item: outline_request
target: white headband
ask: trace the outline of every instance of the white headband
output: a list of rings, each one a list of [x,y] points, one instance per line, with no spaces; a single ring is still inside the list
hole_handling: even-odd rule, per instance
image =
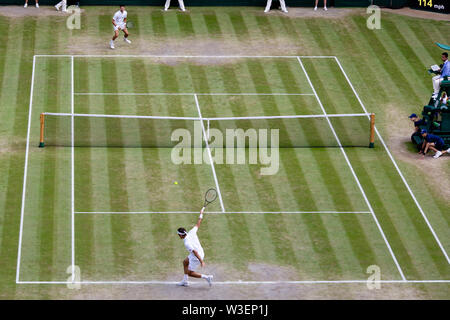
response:
[[[177,231],[177,234],[180,235],[187,235],[186,231],[182,232]]]

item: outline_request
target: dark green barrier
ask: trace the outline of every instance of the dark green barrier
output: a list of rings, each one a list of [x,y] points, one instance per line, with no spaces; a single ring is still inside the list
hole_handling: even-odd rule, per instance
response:
[[[267,0],[184,0],[185,6],[265,6]],[[166,0],[80,0],[80,5],[119,5],[121,4],[130,5],[163,6]],[[289,6],[312,7],[314,3],[314,0],[286,0],[286,4]],[[24,0],[0,0],[0,4],[10,4],[23,5]],[[53,5],[60,1],[56,0],[40,0],[39,3],[43,5]],[[172,0],[173,5],[177,5],[177,0]],[[34,4],[34,0],[29,0],[29,4]],[[275,6],[276,4],[277,0],[273,0]]]
[[[407,4],[407,0],[329,0],[326,4],[330,7],[334,6],[339,7],[366,7],[372,4],[389,7],[401,7]],[[256,6],[260,7],[265,6],[267,0],[184,0],[186,6]],[[130,5],[163,6],[166,0],[80,0],[80,5],[112,5],[112,6],[121,4]],[[313,7],[315,2],[314,0],[286,0],[286,5],[290,7]],[[5,4],[23,5],[24,0],[0,0],[0,5]],[[59,0],[41,0],[38,2],[42,5],[55,5]],[[29,5],[34,5],[34,0],[29,0]],[[68,0],[69,4],[77,2],[76,0]],[[277,1],[273,0],[273,7],[277,6]],[[319,0],[319,6],[323,6],[323,0]],[[177,0],[172,0],[175,7],[177,4]]]

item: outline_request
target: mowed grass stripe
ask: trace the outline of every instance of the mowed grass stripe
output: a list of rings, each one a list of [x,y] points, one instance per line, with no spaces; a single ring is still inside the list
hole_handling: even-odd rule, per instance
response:
[[[126,218],[129,222],[129,235],[130,247],[133,251],[133,264],[127,267],[127,279],[142,280],[143,273],[153,278],[161,272],[160,266],[152,266],[154,261],[157,260],[154,250],[152,250],[153,238],[149,216],[124,216],[117,218],[121,220]],[[148,174],[145,168],[143,158],[143,148],[123,148],[124,161],[120,165],[125,174],[125,178],[119,182],[126,188],[126,192],[128,196],[128,205],[127,210],[134,211],[147,210],[151,208],[148,196],[149,194],[146,183]],[[148,130],[148,120],[130,120],[123,119],[122,124],[124,140],[139,146],[146,141],[141,141],[147,137],[143,135],[143,130]],[[120,74],[120,85],[131,88],[134,87],[135,81],[142,81],[142,79],[137,80],[135,76],[143,73],[133,73],[131,61],[127,61],[117,65],[117,74]],[[121,113],[138,114],[138,110],[135,97],[130,96],[120,100]]]
[[[322,178],[317,177],[318,181],[322,181],[326,185],[331,181],[331,185],[335,185],[336,178],[340,184],[340,188],[328,188],[318,194],[319,199],[314,199],[315,201],[319,201],[321,197],[332,198],[334,204],[333,208],[324,208],[321,210],[352,211],[363,211],[367,209],[367,207],[362,201],[361,195],[357,192],[355,197],[356,186],[352,183],[346,183],[345,178],[352,178],[349,173],[345,177],[340,173],[342,172],[341,168],[334,168],[335,161],[329,156],[335,152],[330,150],[330,154],[327,150],[314,150],[311,154],[315,159],[314,163],[318,164],[318,168],[328,167],[328,162],[333,163],[334,174],[330,174],[328,170],[326,175],[322,175]],[[302,128],[307,140],[310,140],[312,145],[313,137],[320,136],[320,132],[328,129],[325,122],[319,123],[311,121],[311,123],[305,122],[296,124]],[[285,86],[293,81],[295,71],[299,74],[303,74],[297,66],[297,70],[291,71],[290,69],[278,68],[279,76]],[[311,109],[310,114],[320,114],[317,102],[313,105],[307,107]],[[341,198],[344,190],[346,201],[341,202],[337,202],[336,199]],[[295,101],[293,96],[289,96],[288,99],[292,100],[292,105],[294,105]],[[298,162],[298,166],[305,166],[305,161],[301,162]],[[329,141],[323,141],[323,146],[326,146]],[[291,190],[295,190],[295,186],[291,186]],[[289,114],[296,114],[292,110]],[[303,195],[303,190],[298,196]],[[357,208],[353,204],[358,203]],[[314,169],[308,171],[313,171]]]
[[[271,242],[269,237],[261,237],[262,234],[266,234],[268,230],[264,222],[261,226],[260,218],[252,219],[249,217],[245,219],[248,223],[249,233],[256,239],[250,242],[257,246],[253,250],[255,253],[255,259],[260,259],[264,260],[264,257],[270,256],[271,261],[275,261],[275,254],[272,242]],[[230,168],[234,171],[230,174],[222,175],[220,174],[221,166],[216,166],[218,171],[218,176],[222,187],[222,191],[225,192],[224,200],[226,205],[228,199],[234,199],[236,192],[239,196],[241,193],[238,180],[234,172],[238,169],[235,165]],[[254,181],[250,177],[250,173],[248,168],[243,169],[238,175],[238,176],[242,177],[242,175],[248,176],[248,180]],[[226,86],[234,86],[233,90],[238,90],[238,92],[243,91],[231,83],[233,83],[232,81]],[[253,197],[246,199],[258,199],[256,192]],[[227,198],[226,194],[227,188],[231,192]],[[240,203],[244,203],[248,201],[241,198]],[[261,205],[259,211],[262,211],[265,206]],[[201,101],[206,101],[203,99],[208,97],[202,97]],[[254,188],[256,188],[256,185],[253,183]]]
[[[129,21],[131,21],[133,25],[133,28],[129,28],[130,34],[131,32],[131,39],[135,38],[134,32],[135,33],[136,31],[136,39],[138,34],[140,39],[144,38],[149,35],[150,35],[155,38],[155,34],[153,28],[151,16],[152,12],[137,12],[132,15],[134,16],[129,18]],[[140,47],[144,44],[140,43]]]
[[[291,241],[276,241],[282,235],[287,235],[285,223],[280,223],[279,218],[269,214],[265,214],[264,217],[269,229],[271,232],[272,239],[279,245],[277,252],[278,259],[283,264],[295,264],[297,263]],[[257,178],[255,170],[251,170],[252,177],[255,182],[256,190],[259,195],[260,202],[263,203],[263,207],[268,211],[283,211],[279,201],[270,197],[266,197],[263,193],[272,194],[270,195],[276,194],[275,190],[281,186],[275,186],[262,180]],[[259,61],[252,61],[247,63],[248,69],[250,71],[253,82],[258,92],[258,88],[255,82],[256,78],[270,93],[270,87],[262,65]],[[280,123],[280,130],[285,130],[283,123]],[[279,110],[271,110],[270,112],[274,112],[279,114]],[[262,108],[265,109],[265,107],[262,100]],[[281,160],[284,165],[283,158],[281,159]],[[266,109],[266,113],[270,111]]]
[[[333,103],[325,103],[326,107],[327,108],[329,112],[333,113],[336,112],[340,112],[340,110],[336,110],[337,106],[333,107]],[[410,208],[406,211],[409,212],[417,212],[417,211],[413,204],[409,201],[408,201],[402,205],[407,206]],[[393,189],[394,192],[398,192],[398,190],[402,190],[403,189],[400,182],[400,185],[394,188]],[[404,195],[408,198],[410,197],[408,195]],[[332,72],[331,72],[330,74],[337,74]],[[326,92],[322,90],[321,90],[321,92]],[[316,75],[315,77],[317,78],[318,76]],[[328,101],[326,100],[324,100],[324,102]],[[314,75],[311,76],[314,77]],[[399,197],[400,199],[402,198],[400,197]]]
[[[438,48],[436,45],[435,49],[434,47],[428,44],[424,47],[424,43],[428,43],[429,39],[424,39],[425,35],[421,34],[416,34],[408,22],[410,20],[396,20],[392,22],[395,23],[397,28],[402,31],[403,35],[402,35],[405,40],[414,52],[421,64],[420,68],[416,71],[420,71],[420,78],[429,78],[428,72],[424,72],[424,66],[430,65],[434,63],[436,59],[435,53]],[[428,84],[428,91],[430,87]]]
[[[313,121],[310,123],[302,123],[307,128],[305,134],[307,140],[312,140],[313,137],[320,136],[320,131],[327,130],[328,128],[319,127],[320,125]],[[312,152],[315,159],[315,163],[319,164],[320,168],[328,167],[328,162],[335,163],[329,157],[327,152],[320,153],[318,152]],[[335,206],[336,207],[332,208],[338,211],[342,211],[355,210],[350,202],[350,201],[344,201],[344,203],[336,203],[336,201],[333,201]],[[279,76],[282,80],[284,84],[292,82],[293,77],[292,73],[285,69],[279,69]],[[334,199],[342,197],[341,191],[346,189],[341,182],[340,188],[332,189],[328,189],[329,195]],[[338,170],[334,170],[334,174],[330,175],[330,172],[326,172],[328,173],[322,177],[324,180],[326,186],[327,179],[332,179],[334,183],[337,176],[337,181],[341,181],[338,174]],[[310,112],[313,113],[320,114],[320,111],[316,109],[319,109],[317,103],[315,106],[316,110]],[[323,141],[323,146],[326,146],[329,141]],[[339,194],[336,193],[337,190],[340,190]],[[326,123],[322,123],[322,125],[326,125]],[[348,200],[348,196],[346,195],[347,200]],[[293,129],[290,126],[289,129]],[[301,126],[300,122],[298,125]]]
[[[418,40],[416,44],[418,46],[420,45],[428,54],[427,65],[423,66],[426,68],[430,63],[435,65],[439,56],[441,49],[436,46],[434,46],[430,39],[437,41],[437,39],[430,34],[429,28],[433,27],[429,24],[421,21],[415,20],[406,20],[402,22],[405,23]],[[432,91],[431,83],[430,88]]]
[[[439,193],[436,194],[435,187],[433,187],[431,183],[432,179],[428,179],[425,181],[420,181],[420,185],[418,189],[415,185],[411,185],[415,190],[420,189],[420,194],[415,194],[420,196],[420,203],[423,208],[427,208],[425,212],[428,218],[433,218],[431,222],[434,230],[445,248],[448,244],[448,239],[440,235],[445,235],[450,225],[450,218],[448,214],[448,199],[445,199],[444,195]],[[402,171],[405,176],[412,176],[416,172],[414,168],[410,168],[402,165]],[[445,167],[444,171],[443,175],[445,175]]]
[[[242,14],[240,10],[236,12],[229,12],[226,14],[228,17],[232,27],[233,32],[234,30],[234,35],[240,42],[244,42],[248,41],[249,35],[249,31]]]
[[[377,58],[372,57],[373,50],[368,44],[368,40],[364,34],[354,33],[353,30],[357,29],[357,23],[351,19],[348,27],[341,32],[347,32],[348,36],[342,38],[346,41],[345,45],[352,45],[363,54],[359,58],[362,63],[355,63],[351,60],[347,62],[343,61],[347,72],[350,72],[354,68],[358,69],[358,73],[353,72],[353,77],[359,76],[360,81],[353,80],[356,90],[368,100],[372,99],[374,103],[366,104],[371,107],[370,111],[376,113],[377,117],[377,122],[383,122],[386,115],[383,108],[380,107],[385,104],[394,104],[393,97],[399,96],[400,91],[397,86],[396,79],[392,77],[385,65],[383,65],[382,60],[379,55],[376,55]],[[373,92],[377,92],[380,97],[374,95]],[[359,107],[357,110],[359,113],[362,109]],[[339,36],[341,30],[335,35]],[[385,128],[380,126],[380,131]],[[346,58],[342,56],[342,61]]]
[[[312,80],[318,91],[319,92],[321,92],[321,98],[323,101],[325,107],[329,113],[341,112],[341,109],[337,110],[335,106],[333,104],[327,96],[327,91],[325,91],[325,89],[320,86],[320,77],[315,71],[314,73],[313,62],[304,62],[308,72],[309,73]],[[358,167],[358,165],[353,163],[354,159],[355,158],[351,158],[352,164],[354,165],[354,169]],[[379,211],[374,208],[376,213],[378,217],[379,215]],[[364,175],[362,175],[358,174],[358,177],[364,177]],[[371,201],[371,204],[377,202],[375,201]],[[364,190],[366,188],[364,184],[363,186]],[[394,232],[390,232],[389,235],[393,233]],[[398,252],[395,249],[394,252]],[[318,65],[317,61],[315,64]],[[331,72],[328,74],[332,74]],[[403,264],[401,264],[402,266],[403,268]],[[382,161],[381,158],[380,161]],[[384,230],[384,225],[383,228]]]
[[[75,210],[87,210],[95,207],[93,196],[94,192],[94,183],[92,173],[92,155],[91,148],[76,148],[74,153],[75,157],[75,170],[81,167],[83,168],[82,174],[76,174],[75,193]],[[94,223],[95,216],[87,215],[85,217],[75,216],[75,231],[81,230],[80,236],[75,237],[76,242],[75,246],[79,254],[76,257],[76,263],[83,266],[82,273],[92,274],[92,266],[95,260]],[[74,90],[81,92],[89,92],[90,69],[87,61],[74,60],[74,71],[77,75],[74,79]],[[81,130],[75,129],[75,134],[82,139],[88,141],[94,137],[96,133],[91,131],[90,122],[87,121]],[[74,111],[79,112],[79,105],[88,107],[86,112],[89,112],[90,106],[90,96],[85,96],[75,97],[74,98]]]
[[[122,148],[111,148],[107,150],[107,160],[106,165],[108,169],[109,183],[109,195],[108,200],[112,209],[119,211],[128,211],[129,206],[128,201],[129,197],[127,189],[127,176],[123,164],[125,160],[124,151]],[[134,263],[133,246],[131,235],[131,224],[128,216],[111,216],[110,218],[112,237],[112,243],[114,255],[114,267],[117,274],[121,276],[126,275],[128,271]],[[116,60],[108,60],[104,59],[101,63],[102,66],[103,92],[107,92],[108,88],[111,88],[113,92],[117,92],[120,81],[120,77],[117,72]],[[118,139],[118,141],[123,140],[123,133],[120,119],[114,119],[114,121],[106,121],[106,128],[107,132],[113,132]],[[105,107],[118,112],[121,107],[116,96],[109,96],[104,98]],[[109,134],[106,141],[110,140]]]
[[[360,259],[361,267],[364,272],[368,265],[376,261],[375,255],[370,245],[370,241],[364,233],[360,222],[356,216],[352,215],[348,217],[340,219],[346,231],[346,234],[350,241],[355,255]],[[313,62],[307,61],[305,63],[305,67],[319,95],[321,100],[325,107],[328,113],[338,113],[338,111],[333,98],[328,93],[327,88],[327,84],[330,85],[329,76],[328,76],[326,81],[322,80]],[[346,206],[350,206],[351,201],[343,194],[338,195],[336,193],[334,199],[335,203],[340,203]],[[342,183],[340,179],[336,181],[329,180],[325,185],[330,188],[341,185],[338,190],[342,189]],[[333,170],[333,165],[322,171],[329,177],[330,170]],[[332,72],[319,73],[324,74],[332,75],[334,73]],[[338,175],[336,171],[334,175]],[[340,131],[342,136],[343,131]],[[322,160],[316,159],[320,162]]]
[[[152,32],[155,36],[156,37],[165,37],[167,34],[167,32],[164,20],[164,13],[158,10],[159,11],[152,11],[151,14],[150,19],[152,27]]]
[[[213,248],[224,248],[220,250],[215,249],[215,261],[223,263],[231,263],[236,268],[241,268],[246,266],[246,261],[254,259],[254,254],[247,224],[245,219],[240,215],[231,217],[230,215],[226,214],[214,220],[209,229],[210,239],[214,244]],[[221,180],[226,177],[221,175],[219,181],[224,202],[227,204],[232,200],[234,204],[237,200],[241,207],[242,202],[237,199],[236,193],[239,193],[239,187],[233,174],[229,174],[226,181]],[[208,76],[210,74],[201,69],[202,73],[201,81],[194,82],[194,87],[196,91],[203,92],[210,92]],[[214,116],[216,114],[215,110],[218,105],[212,97],[208,96],[202,96],[199,103],[204,115],[203,106],[213,106],[212,111]],[[236,82],[226,79],[230,82],[224,81],[220,84],[224,85],[221,90],[225,92],[229,89],[240,93],[240,89]],[[223,149],[219,149],[215,152],[223,152]],[[217,237],[217,233],[224,236]],[[229,191],[224,195],[224,190]],[[232,193],[225,197],[230,191]],[[227,210],[233,210],[234,207]],[[241,211],[246,209],[237,209]],[[221,166],[216,164],[216,167]],[[234,75],[231,70],[232,76]]]
[[[152,157],[149,157],[144,163],[146,170],[152,171],[152,184],[156,190],[150,190],[150,199],[152,199],[152,211],[155,207],[168,211],[172,210],[174,204],[179,206],[181,194],[178,191],[176,194],[172,193],[163,186],[167,183],[166,178],[173,168],[169,168],[167,161],[167,149],[158,149],[152,150],[145,150],[146,157],[152,153]],[[175,232],[178,224],[184,224],[184,221],[176,220],[171,215],[159,214],[152,214],[150,218],[151,229],[154,239],[154,246],[153,250],[158,259],[166,269],[173,268],[174,261],[176,261],[176,246],[180,244],[176,242],[177,237]],[[178,86],[176,76],[170,68],[163,65],[158,65],[160,82],[165,90],[178,90]],[[180,97],[175,97],[175,104],[180,104]],[[170,104],[163,104],[162,108],[170,109]],[[169,128],[175,129],[173,123],[169,123]],[[153,157],[153,153],[155,153],[156,158]],[[150,88],[153,83],[149,83]]]
[[[396,61],[391,57],[390,48],[386,48],[384,43],[378,38],[376,34],[372,34],[370,30],[366,26],[366,20],[361,17],[352,17],[352,18],[361,34],[365,36],[366,40],[370,38],[367,42],[375,53],[378,59],[391,78],[393,78],[395,73],[395,80],[393,79],[399,91],[406,100],[410,103],[417,103],[421,100],[414,90],[411,90],[412,85],[407,76],[405,76],[403,72],[404,68],[401,67],[401,62]]]
[[[397,232],[401,235],[408,235],[404,242],[407,250],[412,260],[413,265],[426,265],[426,269],[421,269],[422,274],[420,276],[424,278],[436,277],[437,272],[443,277],[448,276],[448,265],[445,264],[445,259],[440,250],[436,242],[424,220],[414,203],[412,202],[409,194],[405,192],[404,186],[395,177],[396,172],[391,168],[389,168],[389,164],[381,164],[386,172],[383,176],[379,172],[376,178],[372,172],[370,175],[373,179],[379,179],[379,177],[384,177],[384,187],[387,181],[393,186],[385,189],[384,193],[390,189],[391,193],[382,197],[386,199],[393,199],[385,204],[387,213],[393,212],[397,213],[392,218],[393,223],[396,224]]]
[[[57,192],[58,173],[59,173],[57,161],[58,150],[55,150],[55,153],[51,152],[46,153],[42,166],[43,174],[41,182],[42,186],[40,190],[42,202],[40,208],[41,215],[39,216],[40,248],[39,279],[52,279],[54,244],[55,221],[57,218],[55,203],[58,199]],[[46,59],[45,63],[46,77],[45,98],[44,105],[49,105],[58,106],[60,102],[58,92],[58,88],[61,83],[59,65],[57,60]],[[51,135],[57,135],[57,127],[51,127],[47,129],[47,133]]]
[[[176,17],[178,23],[179,29],[177,33],[179,35],[185,36],[186,37],[190,37],[195,36],[195,32],[193,26],[192,18],[190,14],[180,13],[177,12]],[[172,24],[170,25],[174,25],[176,24]],[[194,17],[195,19],[195,14]]]
[[[206,12],[202,14],[205,26],[206,26],[208,33],[211,37],[218,38],[222,38],[222,31],[216,13],[213,11],[209,11],[211,12]]]
[[[100,121],[91,121],[89,127],[90,131],[85,130],[92,142],[92,148],[77,148],[75,152],[79,154],[81,162],[77,163],[76,171],[77,175],[84,175],[83,170],[87,167],[91,174],[92,193],[86,193],[87,189],[80,186],[80,192],[76,192],[76,211],[110,211],[111,207],[108,199],[110,195],[110,180],[107,165],[107,148],[95,148],[97,140],[106,140],[107,133],[105,121]],[[92,226],[92,244],[85,249],[82,242],[76,248],[76,257],[82,271],[83,279],[97,280],[110,279],[115,275],[114,260],[114,248],[111,241],[115,234],[111,231],[111,224],[108,216],[103,217],[95,216],[91,218],[87,216],[76,215],[77,222],[89,228],[89,222],[83,223],[84,219],[91,220]],[[101,92],[103,86],[102,67],[98,59],[82,59],[76,58],[75,84],[79,76],[79,82],[87,83],[87,92]],[[95,100],[89,96],[86,108],[86,113],[104,113],[106,108],[103,100]],[[85,110],[83,104],[85,100],[81,100],[77,95],[75,101],[75,111]],[[88,74],[83,73],[78,70],[82,65]],[[81,160],[83,153],[87,149],[86,159]],[[81,234],[76,230],[77,239]],[[78,178],[74,181],[78,184]],[[89,230],[87,236],[89,239]]]
[[[284,31],[280,32],[285,34],[290,38],[289,42],[294,45],[303,49],[301,54],[307,54],[307,46],[308,42],[305,37],[305,35],[297,31],[296,24],[299,19],[293,19],[282,17],[272,17],[272,19],[278,19],[280,27]]]
[[[430,89],[430,84],[425,82],[429,78],[429,74],[425,72],[424,63],[417,55],[414,50],[415,44],[414,46],[410,45],[405,37],[397,26],[397,22],[388,20],[384,22],[386,27],[385,28],[386,32],[380,35],[380,40],[389,45],[389,51],[392,52],[394,50],[402,55],[395,60],[397,61],[401,61],[402,70],[411,70],[415,74],[414,78],[418,80],[414,88],[415,91],[420,91],[425,98]]]
[[[3,154],[0,158],[5,165],[0,170],[5,178],[5,199],[2,198],[0,204],[3,209],[0,214],[2,222],[0,249],[0,264],[4,277],[0,280],[4,289],[8,289],[12,298],[16,293],[16,288],[12,284],[16,276],[17,242],[18,238],[17,229],[8,226],[15,226],[19,224],[20,219],[17,213],[21,203],[21,199],[15,195],[21,194],[22,188],[22,184],[13,184],[17,177],[23,178],[23,155],[18,156],[9,152],[6,157]],[[14,85],[18,87],[15,95],[10,97],[5,101],[5,96],[8,91],[8,87],[14,82],[11,80],[3,83],[1,87],[1,101],[2,106],[10,105],[13,110],[19,110],[26,104],[27,100],[21,93],[25,92],[29,92],[30,82],[30,75],[31,65],[28,53],[33,51],[36,21],[30,19],[27,23],[26,27],[30,28],[28,33],[21,37],[13,37],[2,44],[0,56],[5,59],[3,63],[6,63],[6,59],[17,55],[12,53],[13,48],[20,48],[26,51],[17,62],[17,68],[22,73],[17,73],[13,70],[8,70],[7,68],[15,65],[13,61],[7,63],[2,73],[3,79],[14,79],[14,75],[18,74],[22,75],[16,79]],[[0,111],[2,115],[2,129],[8,128],[7,123],[12,124],[10,131],[12,137],[20,137],[25,131],[24,123],[28,117],[28,113],[16,113],[9,115],[5,112],[8,109],[2,107]],[[18,24],[12,25],[11,19],[0,19],[3,23],[7,23],[11,27],[19,33],[26,25]],[[11,148],[14,145],[10,142],[8,142]],[[7,25],[3,27],[7,31]]]
[[[20,61],[16,61],[15,56],[11,51],[21,47],[22,43],[22,37],[14,37],[9,41],[5,41],[0,44],[0,105],[15,105],[18,98],[17,91],[20,84],[18,81],[10,81],[11,74],[18,74],[20,66]],[[2,152],[0,156],[5,163],[0,170],[0,205],[5,203],[9,184],[9,178],[8,174],[9,166],[8,162],[10,154],[9,152]],[[15,119],[16,108],[0,108],[0,135],[5,136],[11,131],[16,121],[11,121],[11,119]],[[8,141],[2,139],[2,145],[5,145],[5,151],[9,148],[13,148],[16,142],[15,137],[11,137]],[[9,19],[0,20],[0,27],[4,28],[7,32],[13,27],[9,22]],[[0,242],[4,226],[4,225],[0,223]],[[3,213],[7,211],[3,211],[0,214],[0,219],[3,219]],[[19,26],[17,26],[18,32],[22,31]]]
[[[440,58],[439,54],[446,50],[440,48],[435,45],[435,42],[446,44],[448,43],[448,21],[440,21],[437,23],[430,23],[431,21],[424,20],[420,19],[418,25],[426,29],[424,33],[423,31],[423,36],[428,35],[430,40],[431,39],[433,40],[429,42],[432,50],[433,48]]]
[[[403,186],[401,182],[397,179],[392,178],[392,175],[388,175],[393,184],[395,181],[398,185],[392,189],[399,194],[400,190],[404,192],[402,196],[397,197],[403,202],[403,205],[406,210],[405,215],[407,211],[408,212],[413,212],[419,215],[419,213],[415,205],[410,199],[410,195],[406,193],[406,191]],[[433,246],[434,239],[429,238],[423,234],[423,231],[427,232],[425,224],[419,225],[416,224],[416,228],[420,228],[419,234],[420,234],[423,241],[427,243],[428,249],[432,250],[430,246]],[[341,109],[337,110],[337,106],[330,103],[329,104],[325,103],[329,112],[341,112]],[[345,87],[342,84],[344,83],[341,75],[336,78],[336,83],[341,84],[341,90],[345,91]],[[330,74],[339,75],[338,71],[335,66]],[[417,216],[417,218],[412,221],[414,222],[419,221],[423,218]],[[347,86],[347,92],[351,91]],[[444,269],[441,269],[441,272],[445,272]],[[411,217],[411,213],[409,213],[408,216]],[[393,172],[394,176],[397,174]],[[389,164],[387,162],[387,167]]]
[[[11,41],[3,41],[0,45],[0,74],[3,76],[0,76],[0,103],[2,100],[2,96],[6,93],[7,93],[3,87],[3,84],[6,83],[5,78],[7,74],[5,71],[8,65],[6,62],[8,57],[12,58],[7,54],[8,50],[8,43],[11,49],[11,46],[17,49],[17,47],[14,47],[14,44],[18,44]],[[9,19],[3,19],[5,20],[0,20],[0,27],[6,31],[9,35],[10,27],[11,29],[11,24],[9,23]],[[1,109],[0,114],[2,114],[6,111]],[[16,39],[17,42],[20,39]]]
[[[219,217],[214,219],[205,219],[204,224],[208,232],[203,234],[204,243],[211,243],[215,249],[210,251],[209,255],[212,261],[226,263],[230,261],[233,254],[232,247],[233,249],[230,233],[224,222],[224,218]],[[188,68],[192,81],[194,92],[211,92],[208,81],[206,69],[202,66],[193,66],[189,65]],[[209,165],[195,165],[192,167],[200,169],[195,171],[197,180],[202,178],[200,174],[203,168],[209,169],[208,176],[209,180],[211,184],[207,188],[217,188],[213,183],[212,176],[213,175],[212,170]],[[201,202],[204,198],[204,194],[207,189],[205,189],[200,191],[200,196],[193,201],[198,201],[198,208],[203,204]],[[202,99],[202,103],[212,104],[210,97],[203,97],[206,99]],[[202,105],[199,103],[200,112],[202,112]],[[223,198],[225,207],[226,209],[226,200]],[[222,234],[222,237],[217,237],[217,234]],[[220,179],[219,181],[219,187],[220,185]]]
[[[141,159],[141,146],[145,145],[145,141],[141,141],[143,131],[141,127],[154,122],[152,120],[144,119],[122,119],[121,124],[123,140],[127,145],[136,146],[139,148],[123,148],[124,162],[119,165],[123,167],[126,179],[122,183],[126,189],[126,193],[128,197],[128,205],[127,209],[131,211],[138,211],[142,208],[148,208],[148,200],[146,192],[141,192],[147,187],[143,178],[144,168]],[[131,68],[131,61],[123,61],[122,63],[116,64],[118,79],[121,86],[132,88],[135,78]],[[132,115],[137,114],[136,100],[134,96],[125,96],[117,102],[122,110],[121,113],[126,112]]]
[[[131,218],[132,224],[133,237],[135,245],[135,255],[139,260],[137,264],[137,274],[148,274],[149,270],[149,264],[158,259],[154,248],[156,244],[152,230],[152,220],[150,216],[143,216]],[[127,184],[133,185],[133,193],[139,194],[144,196],[138,198],[138,203],[132,207],[137,210],[142,207],[148,210],[147,208],[152,208],[151,203],[153,201],[152,189],[147,175],[151,172],[151,167],[155,166],[159,167],[154,158],[145,154],[147,149],[135,149],[134,155],[135,159],[133,159],[137,167],[134,167],[129,171]],[[133,59],[127,67],[130,68],[132,87],[136,93],[138,87],[143,87],[144,89],[148,87],[146,69],[142,60]],[[138,129],[141,140],[145,138],[148,133],[143,130],[152,130],[154,135],[154,128],[143,122],[147,120],[138,121]],[[135,108],[131,108],[133,113],[138,115],[143,113],[137,106],[140,104],[144,97],[133,96]],[[158,263],[151,267],[151,272],[160,273],[162,268]],[[152,148],[152,155],[156,154]]]
[[[372,92],[376,92],[378,95],[365,94],[364,96],[365,102],[369,99],[373,100],[377,99],[381,104],[390,103],[389,97],[393,96],[386,91],[392,88],[392,83],[379,67],[373,63],[373,59],[367,54],[363,54],[370,52],[367,46],[366,47],[359,38],[355,38],[353,31],[356,27],[352,21],[347,24],[337,24],[335,29],[330,29],[325,33],[325,37],[327,37],[328,41],[339,47],[339,51],[344,51],[346,47],[355,48],[355,51],[363,53],[361,57],[347,56],[339,56],[338,59],[345,61],[345,68],[346,72],[351,72],[353,84],[357,86],[356,90],[361,93]],[[359,63],[354,63],[354,59],[358,59]],[[365,103],[373,107],[372,103],[369,104]]]
[[[53,263],[47,262],[49,271],[52,280],[64,280],[69,276],[66,271],[71,263],[71,253],[72,249],[71,236],[71,214],[70,203],[71,199],[70,195],[71,177],[70,172],[71,166],[68,148],[56,149],[56,163],[54,169],[54,188],[55,192],[54,203],[52,244],[48,238],[49,245],[53,248],[53,255],[52,259]],[[54,58],[49,61],[57,68],[58,76],[58,80],[49,82],[49,85],[53,87],[50,93],[56,97],[54,107],[61,112],[66,112],[70,111],[71,101],[71,64],[69,58]],[[54,23],[43,17],[38,18],[38,24],[43,32],[36,37],[37,48],[43,47],[52,52],[58,51],[61,47],[65,47],[65,41],[66,29],[64,16],[58,19],[61,23],[57,28]],[[68,131],[64,123],[59,123],[57,129],[60,130]],[[43,199],[47,199],[47,194],[43,190]],[[44,106],[46,109],[53,104],[49,103]],[[58,237],[64,235],[63,241]],[[70,37],[74,33],[70,31]],[[44,167],[47,169],[47,162]],[[47,236],[43,232],[42,236]],[[43,250],[41,247],[41,254]]]

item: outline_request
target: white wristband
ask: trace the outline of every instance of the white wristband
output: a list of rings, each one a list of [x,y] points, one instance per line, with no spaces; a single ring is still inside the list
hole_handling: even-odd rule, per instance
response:
[[[203,219],[203,214],[202,212],[199,216],[199,219]]]

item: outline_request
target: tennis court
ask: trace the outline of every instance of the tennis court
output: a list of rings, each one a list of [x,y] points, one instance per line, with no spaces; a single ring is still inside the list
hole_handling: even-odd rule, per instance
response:
[[[403,247],[414,248],[414,243],[403,243],[393,231],[391,221],[385,219],[392,201],[377,198],[364,177],[377,174],[380,158],[388,159],[389,153],[377,136],[374,148],[369,148],[369,115],[360,101],[338,59],[334,57],[232,57],[70,56],[34,56],[30,119],[22,210],[22,218],[17,277],[17,283],[65,283],[71,279],[70,271],[77,265],[81,270],[81,281],[87,283],[175,283],[185,251],[174,231],[177,227],[193,225],[206,190],[214,186],[219,192],[219,200],[210,206],[201,236],[206,252],[206,258],[219,283],[246,281],[366,281],[368,266],[377,265],[382,271],[382,280],[403,281],[415,273],[409,264],[399,264],[397,255],[404,258]],[[240,128],[267,127],[280,129],[279,168],[275,175],[261,175],[262,164],[173,164],[172,149],[165,133],[180,127],[190,127],[194,121],[216,128]],[[248,272],[248,264],[264,264],[288,268],[282,278],[272,279]],[[38,149],[40,131],[39,116],[42,112],[67,114],[46,124],[46,135],[58,142]],[[304,126],[297,126],[299,119],[276,119],[272,125],[266,117],[303,116]],[[364,114],[363,117],[342,118],[324,117],[336,114]],[[434,237],[429,241],[446,253],[430,224]],[[33,241],[39,232],[48,234],[41,242]],[[235,279],[223,270],[232,270],[243,276]],[[430,269],[430,279],[446,271]],[[112,118],[79,116],[74,115],[116,115]],[[391,170],[397,177],[400,170],[393,161]],[[422,212],[419,203],[413,203],[414,210]],[[406,189],[399,177],[398,188]],[[317,119],[310,119],[310,115],[322,115]]]

